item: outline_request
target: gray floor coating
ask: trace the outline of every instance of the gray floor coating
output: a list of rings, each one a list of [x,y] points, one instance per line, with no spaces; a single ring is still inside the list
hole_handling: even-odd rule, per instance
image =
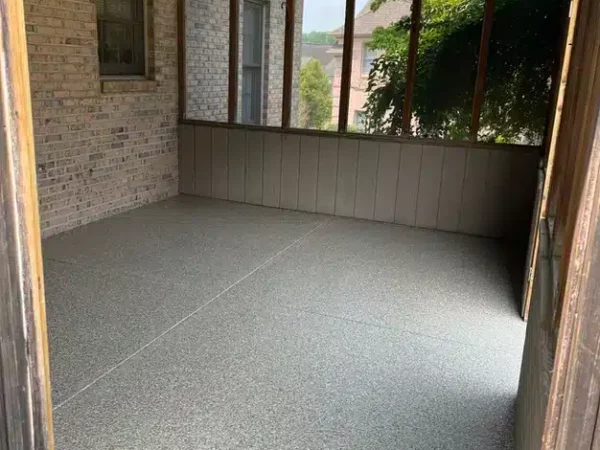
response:
[[[77,229],[44,242],[56,440],[58,449],[406,449],[491,450],[512,448],[512,421],[525,327],[517,315],[510,278],[500,244],[494,241],[370,222],[285,211],[181,196]]]

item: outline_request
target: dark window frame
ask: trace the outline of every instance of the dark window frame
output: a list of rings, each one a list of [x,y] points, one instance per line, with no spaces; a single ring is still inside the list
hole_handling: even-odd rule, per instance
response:
[[[146,7],[145,0],[129,0],[131,7],[131,19],[125,19],[121,17],[116,17],[106,13],[102,13],[97,9],[98,52],[100,76],[104,78],[121,77],[145,77],[147,74],[147,46],[148,38],[147,34]],[[129,35],[132,41],[131,44],[133,60],[131,63],[111,63],[103,62],[105,49],[104,45],[107,26],[118,24],[125,26],[128,30]],[[106,0],[96,0],[96,5],[101,1],[106,3]],[[141,39],[138,43],[136,39]]]

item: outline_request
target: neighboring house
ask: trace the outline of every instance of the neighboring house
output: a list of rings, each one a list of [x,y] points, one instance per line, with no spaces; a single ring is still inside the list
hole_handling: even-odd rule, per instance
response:
[[[301,66],[304,67],[311,59],[315,59],[321,62],[323,68],[331,83],[332,82],[335,74],[335,60],[334,56],[331,52],[331,49],[336,45],[330,44],[320,44],[302,43]]]
[[[258,0],[240,0],[239,51],[238,121],[250,124],[280,126],[282,117],[285,10],[278,1]],[[227,122],[228,106],[229,40],[229,0],[189,0],[186,12],[186,57],[187,115],[193,119]],[[300,69],[300,58],[294,61],[292,103],[292,124],[296,122],[299,97]],[[294,52],[299,55],[301,49],[303,1],[298,1],[296,13]]]
[[[386,27],[411,13],[411,0],[398,0],[385,3],[375,12],[371,11],[371,5],[373,0],[369,0],[355,18],[355,27],[353,49],[351,85],[349,104],[349,114],[348,123],[356,126],[362,129],[365,125],[364,105],[367,99],[366,91],[370,69],[374,59],[378,56],[376,52],[367,48],[367,44],[376,28],[381,27]],[[344,31],[343,27],[332,32],[338,43],[337,47],[330,51],[334,57],[335,71],[334,80],[332,86],[333,103],[332,122],[338,124],[339,100],[341,89],[341,75]]]

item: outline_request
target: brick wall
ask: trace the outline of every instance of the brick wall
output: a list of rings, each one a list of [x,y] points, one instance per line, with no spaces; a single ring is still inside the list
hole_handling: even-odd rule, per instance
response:
[[[186,9],[186,61],[187,117],[191,119],[227,122],[228,93],[229,17],[229,0],[187,0]],[[266,10],[265,24],[265,32],[263,94],[263,125],[280,126],[282,113],[284,47],[285,25],[285,10],[281,6],[282,1],[264,1]],[[302,9],[302,0],[296,4],[295,49],[294,72],[299,75],[294,77],[292,104],[292,123],[296,123],[300,81],[299,77],[301,61]],[[239,117],[241,114],[241,81],[243,13],[244,0],[240,0],[240,48],[239,57],[240,65],[238,93]]]
[[[151,35],[154,41],[150,54],[152,81],[100,82],[98,63],[95,0],[24,0],[25,5],[35,134],[41,221],[44,237],[100,218],[173,195],[177,193],[177,71],[176,4],[175,0],[148,0]]]

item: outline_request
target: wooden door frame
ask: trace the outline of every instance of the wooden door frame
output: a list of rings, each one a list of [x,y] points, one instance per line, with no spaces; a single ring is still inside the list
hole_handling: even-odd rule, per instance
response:
[[[42,263],[40,225],[38,207],[31,103],[23,2],[16,0],[0,0],[0,118],[2,134],[0,141],[0,378],[0,450],[47,450],[53,448],[52,417]]]

